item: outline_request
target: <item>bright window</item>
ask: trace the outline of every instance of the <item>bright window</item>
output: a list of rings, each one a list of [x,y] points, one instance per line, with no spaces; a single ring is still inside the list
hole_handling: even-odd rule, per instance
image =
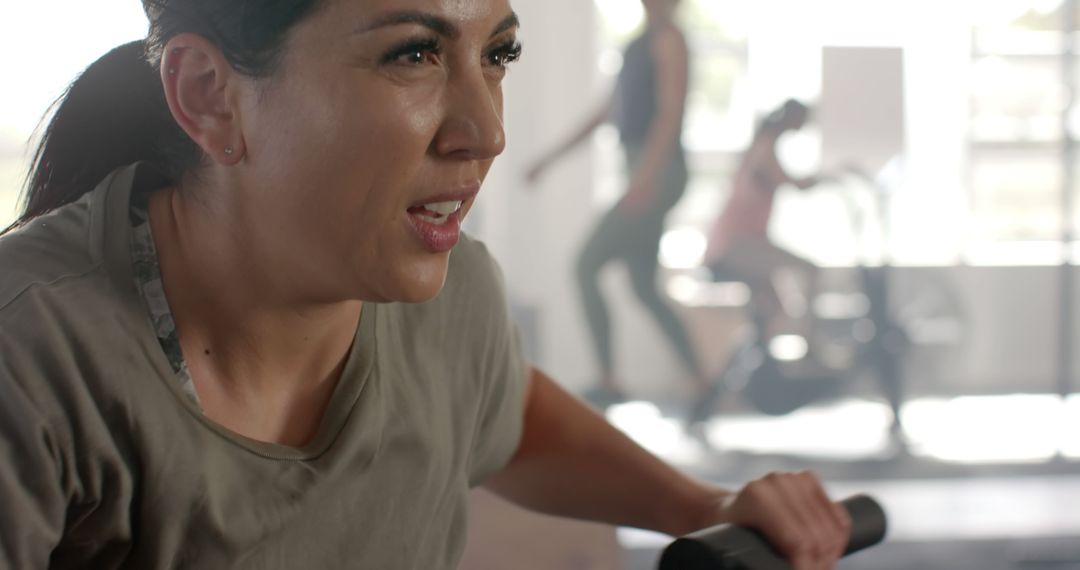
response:
[[[112,48],[132,40],[145,37],[147,24],[140,3],[128,0],[112,0],[85,2],[70,0],[35,0],[30,2],[7,2],[0,9],[0,66],[9,80],[0,100],[0,227],[5,227],[15,216],[17,198],[25,177],[30,151],[28,144],[43,114],[74,78],[91,63]]]
[[[832,48],[899,48],[902,52],[903,149],[899,161],[877,174],[887,175],[893,193],[887,217],[888,240],[878,248],[896,263],[909,265],[976,264],[1055,264],[1061,260],[1062,195],[1068,161],[1062,150],[1063,135],[1080,133],[1080,105],[1067,121],[1062,112],[1068,102],[1061,27],[1063,0],[996,0],[984,2],[943,3],[926,0],[765,0],[749,3],[683,0],[679,9],[694,55],[693,79],[683,140],[692,157],[693,177],[684,200],[669,217],[669,229],[676,232],[703,231],[713,222],[724,200],[737,153],[748,145],[754,121],[789,96],[821,105],[825,50]],[[781,190],[770,232],[775,242],[823,265],[854,264],[857,238],[850,230],[844,195],[853,189],[839,185],[824,185],[809,194]],[[601,46],[614,54],[635,34],[644,16],[639,2],[595,0],[602,24]],[[810,174],[823,164],[824,125],[812,125],[780,142],[780,157],[794,174]],[[597,200],[607,202],[622,192],[624,182],[610,170],[598,186]],[[600,137],[600,169],[618,162],[603,156],[617,148],[613,137]],[[1074,208],[1074,225],[1080,228],[1080,208]],[[1080,60],[1077,56],[1076,81],[1080,85]]]

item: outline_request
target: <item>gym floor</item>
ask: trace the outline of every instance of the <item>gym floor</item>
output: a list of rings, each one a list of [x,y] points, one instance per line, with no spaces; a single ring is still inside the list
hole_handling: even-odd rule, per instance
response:
[[[889,412],[882,404],[867,400],[849,400],[799,411],[786,417],[766,417],[732,410],[710,421],[697,435],[687,433],[668,411],[650,404],[634,403],[608,410],[608,418],[648,448],[702,477],[731,486],[774,469],[815,469],[836,497],[866,492],[879,500],[890,517],[886,542],[845,560],[840,570],[948,569],[957,570],[1080,570],[1080,429],[1076,429],[1078,397],[1000,396],[929,401],[912,400],[903,410],[905,446],[896,444],[888,435]],[[634,530],[619,529],[627,570],[653,570],[666,538]]]

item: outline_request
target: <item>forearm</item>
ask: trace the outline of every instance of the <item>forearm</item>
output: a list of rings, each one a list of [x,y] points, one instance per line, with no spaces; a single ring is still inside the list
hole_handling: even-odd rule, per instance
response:
[[[488,482],[488,487],[504,497],[526,508],[550,514],[654,530],[674,535],[683,534],[712,522],[718,504],[727,496],[727,492],[693,480],[650,454],[609,424],[597,413],[564,391],[542,372],[533,369],[522,442],[510,465]]]

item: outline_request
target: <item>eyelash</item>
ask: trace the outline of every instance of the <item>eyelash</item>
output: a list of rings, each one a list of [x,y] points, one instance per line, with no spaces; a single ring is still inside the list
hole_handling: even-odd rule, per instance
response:
[[[410,59],[404,63],[411,65],[417,65],[423,63],[423,57],[428,54],[435,56],[441,55],[443,51],[442,45],[437,38],[416,38],[405,42],[389,51],[382,59],[383,64],[399,63],[402,58],[408,56],[420,56],[420,60]],[[509,40],[489,50],[484,56],[486,65],[506,68],[521,57],[522,49],[522,43],[516,40]]]
[[[383,64],[390,64],[398,62],[403,56],[409,56],[429,54],[437,56],[442,55],[442,47],[438,39],[432,38],[417,38],[409,40],[398,46],[390,50],[382,59]],[[410,61],[406,62],[413,65],[423,63],[420,61]]]
[[[485,54],[486,62],[496,66],[506,68],[512,63],[520,59],[522,52],[522,45],[520,41],[514,40],[509,40],[497,46],[490,50]],[[495,58],[500,58],[501,62],[490,61]]]

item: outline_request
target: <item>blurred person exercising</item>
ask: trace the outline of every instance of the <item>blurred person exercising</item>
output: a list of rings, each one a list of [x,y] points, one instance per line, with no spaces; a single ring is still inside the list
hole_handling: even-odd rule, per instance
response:
[[[635,295],[647,309],[677,353],[685,369],[691,374],[697,395],[706,390],[706,375],[686,328],[661,294],[657,281],[659,244],[668,212],[682,197],[689,177],[681,137],[689,73],[689,53],[685,37],[673,17],[680,0],[643,0],[646,16],[646,29],[625,48],[622,68],[612,95],[603,103],[598,111],[568,140],[540,158],[527,174],[533,182],[550,166],[610,119],[618,128],[629,171],[629,188],[623,196],[598,222],[584,244],[576,263],[577,282],[600,373],[599,384],[586,392],[588,399],[602,406],[625,398],[615,365],[610,313],[598,282],[599,272],[613,260],[625,263]]]
[[[732,278],[745,282],[752,291],[755,323],[762,329],[756,333],[767,339],[790,325],[792,320],[801,321],[808,341],[812,341],[814,320],[810,306],[817,290],[818,268],[813,263],[775,244],[768,235],[777,190],[786,185],[805,191],[821,182],[821,176],[794,178],[785,171],[777,156],[777,144],[782,135],[803,129],[809,117],[809,108],[797,100],[788,100],[764,118],[756,130],[750,146],[743,154],[737,167],[729,196],[709,234],[705,262],[716,278]],[[783,279],[785,271],[793,272],[801,282],[802,298],[796,306],[778,291],[777,283]]]

